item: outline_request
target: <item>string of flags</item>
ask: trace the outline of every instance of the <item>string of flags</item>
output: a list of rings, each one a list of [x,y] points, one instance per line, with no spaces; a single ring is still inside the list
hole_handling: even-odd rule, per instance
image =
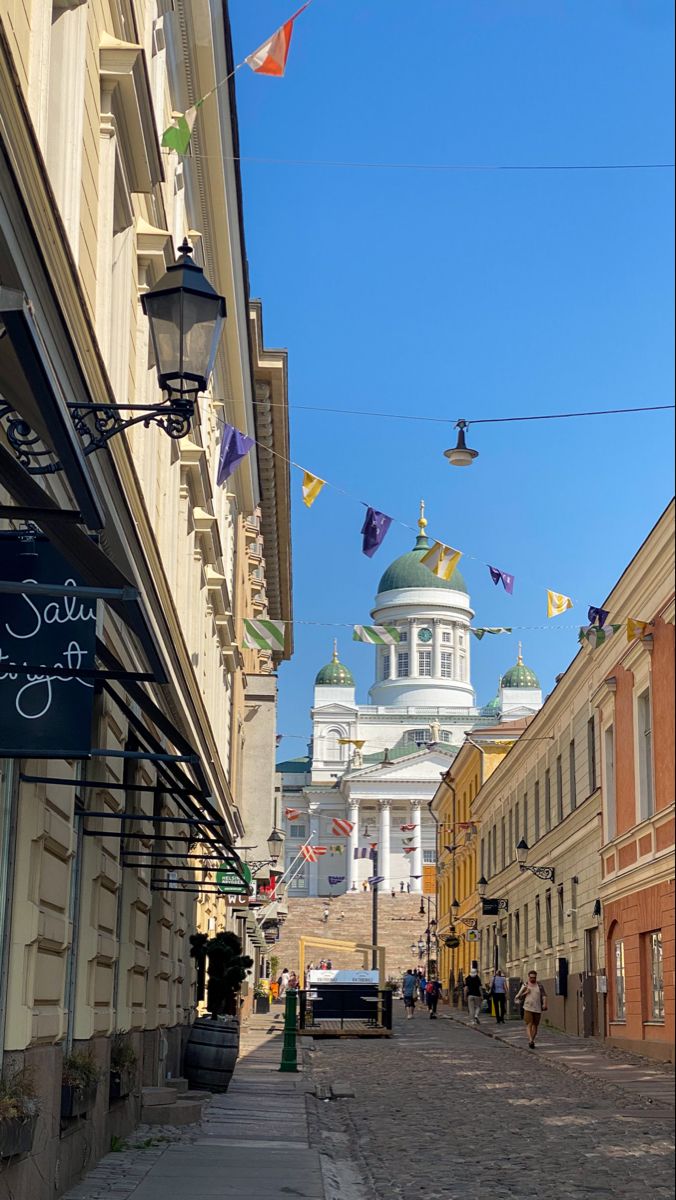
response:
[[[354,828],[354,823],[344,819],[335,817],[332,821],[332,832],[338,836],[349,836]]]
[[[162,146],[182,155],[187,155],[198,112],[204,103],[231,79],[244,65],[248,66],[256,74],[279,78],[284,77],[295,21],[311,4],[312,0],[307,1],[265,41],[213,87],[201,97],[183,113],[174,113],[174,123],[165,130],[162,137]]]
[[[318,861],[319,857],[323,856],[328,852],[328,848],[324,846],[319,846],[308,844],[301,847],[301,855],[306,862],[314,863]]]
[[[345,881],[346,876],[342,876],[328,875],[328,882],[330,886],[336,886]]]

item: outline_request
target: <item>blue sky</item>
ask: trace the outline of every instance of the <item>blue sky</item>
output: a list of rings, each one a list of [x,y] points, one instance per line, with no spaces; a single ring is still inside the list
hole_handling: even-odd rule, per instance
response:
[[[412,534],[395,524],[372,561],[360,554],[361,499],[413,526],[421,495],[426,499],[431,533],[464,551],[463,568],[479,624],[544,626],[546,587],[575,596],[580,606],[546,628],[473,643],[473,680],[481,703],[494,695],[498,674],[515,661],[517,639],[547,691],[577,650],[576,629],[591,602],[600,604],[673,493],[672,413],[521,425],[473,427],[469,440],[481,456],[470,470],[451,469],[444,458],[456,419],[673,402],[673,171],[506,172],[373,169],[243,162],[245,224],[252,294],[263,298],[265,343],[289,348],[290,404],[447,417],[446,425],[291,410],[292,457],[358,499],[326,489],[310,512],[301,506],[299,472],[292,472],[295,618],[299,621],[365,623],[382,570],[412,545]],[[543,165],[672,162],[673,6],[668,0],[428,0],[316,0],[296,25],[286,77],[278,81],[239,71],[237,85],[242,155],[263,158],[386,163]],[[350,629],[297,624],[295,659],[280,670],[280,733],[307,736],[314,674],[330,655],[334,634],[365,702],[373,671],[373,650],[352,642]],[[236,60],[242,59],[294,11],[293,0],[230,0]],[[513,598],[493,588],[484,563],[489,561],[517,576]],[[301,755],[304,742],[287,738],[282,753]]]

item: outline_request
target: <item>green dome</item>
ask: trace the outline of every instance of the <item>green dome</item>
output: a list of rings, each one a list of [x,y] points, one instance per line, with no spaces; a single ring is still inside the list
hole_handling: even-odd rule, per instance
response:
[[[320,669],[315,679],[315,686],[323,686],[354,687],[355,685],[353,677],[349,669],[342,664],[338,658],[337,647],[334,642],[334,649],[332,661]]]
[[[417,539],[414,549],[396,559],[387,569],[383,575],[378,586],[378,593],[393,590],[412,588],[434,588],[459,591],[467,593],[468,589],[461,573],[456,569],[449,580],[442,579],[431,572],[427,566],[420,562],[429,545],[426,535],[422,534]]]
[[[539,689],[540,685],[539,681],[535,673],[528,667],[524,665],[520,646],[516,664],[502,676],[501,685],[504,688],[512,688]]]
[[[500,696],[496,694],[484,707],[484,711],[488,713],[489,712],[495,712],[500,710],[501,706]]]

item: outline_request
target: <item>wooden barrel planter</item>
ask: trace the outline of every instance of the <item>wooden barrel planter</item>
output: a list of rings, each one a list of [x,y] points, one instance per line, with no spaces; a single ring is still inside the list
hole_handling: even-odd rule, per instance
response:
[[[197,1019],[191,1029],[184,1053],[183,1075],[188,1081],[191,1088],[208,1090],[217,1093],[223,1093],[227,1091],[233,1074],[239,1051],[240,1024],[233,1016],[214,1019],[206,1017]]]

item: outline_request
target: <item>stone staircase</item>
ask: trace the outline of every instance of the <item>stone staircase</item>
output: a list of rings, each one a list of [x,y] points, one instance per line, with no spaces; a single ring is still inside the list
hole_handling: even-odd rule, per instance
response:
[[[303,936],[329,940],[333,939],[371,943],[371,896],[361,893],[343,895],[332,899],[291,897],[288,901],[289,914],[281,930],[281,938],[270,951],[279,958],[279,969],[297,970],[299,965],[299,938]],[[378,895],[378,940],[386,949],[386,976],[399,977],[407,968],[420,965],[417,949],[413,955],[410,946],[424,937],[427,924],[427,903],[425,899],[425,916],[419,915],[421,896],[398,893],[393,897],[389,894]],[[361,957],[349,951],[334,951],[328,946],[307,948],[306,965],[311,961],[318,963],[321,958],[330,959],[334,968],[362,966]],[[323,915],[326,906],[329,910],[328,920],[324,922]]]
[[[181,1126],[199,1122],[202,1118],[203,1105],[212,1099],[212,1093],[207,1091],[189,1090],[188,1080],[183,1078],[173,1078],[166,1081],[163,1087],[143,1087],[142,1092],[142,1100],[141,1123],[149,1125],[170,1125]]]

